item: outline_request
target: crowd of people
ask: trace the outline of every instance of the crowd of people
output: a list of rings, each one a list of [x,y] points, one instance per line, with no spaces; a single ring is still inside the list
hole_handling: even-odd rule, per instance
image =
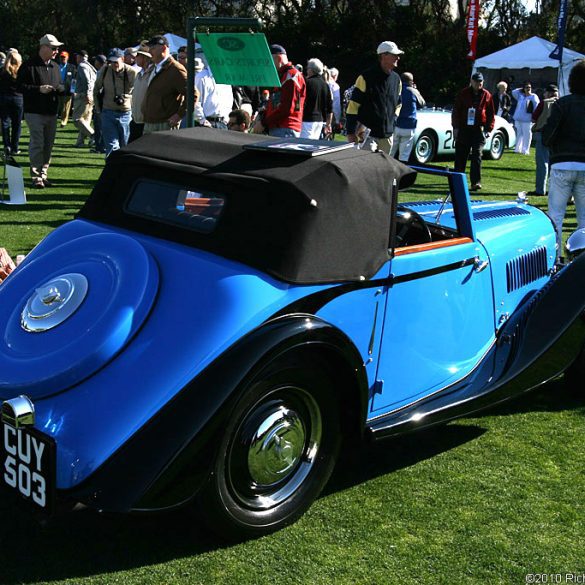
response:
[[[19,142],[23,115],[30,133],[29,153],[32,187],[40,189],[51,185],[48,173],[58,120],[63,128],[71,117],[78,132],[75,146],[107,155],[143,135],[186,126],[187,46],[172,55],[167,38],[159,34],[125,50],[114,48],[91,59],[87,51],[79,50],[73,60],[55,35],[47,34],[39,40],[38,52],[26,61],[15,48],[0,57],[0,113],[5,157],[20,154]],[[410,72],[396,73],[403,51],[392,41],[384,41],[377,46],[377,62],[363,71],[349,89],[341,93],[337,68],[327,68],[319,58],[310,58],[305,67],[292,64],[283,45],[270,44],[270,50],[281,84],[279,88],[237,87],[217,83],[201,50],[195,58],[194,123],[216,129],[268,134],[276,137],[328,138],[341,131],[361,148],[380,150],[406,163],[411,155],[417,122],[417,110],[426,105]],[[482,73],[475,73],[456,97],[451,117],[455,140],[455,170],[464,173],[470,160],[470,190],[481,190],[482,151],[494,127],[495,114],[513,123],[517,134],[515,152],[527,155],[534,140],[536,155],[536,177],[534,195],[546,195],[550,161],[549,207],[560,232],[567,202],[566,192],[575,198],[579,227],[585,227],[585,159],[581,118],[565,120],[552,132],[553,123],[559,124],[559,109],[566,101],[553,83],[546,87],[542,100],[533,92],[530,80],[508,93],[508,83],[501,81],[492,95],[484,86]],[[583,97],[583,61],[574,66],[569,82],[573,102]],[[567,185],[570,170],[573,183]],[[562,115],[577,116],[571,111]]]
[[[581,60],[572,68],[568,82],[570,94],[561,98],[556,84],[548,84],[544,90],[542,99],[532,91],[532,84],[528,80],[508,94],[508,84],[501,80],[493,96],[483,87],[483,77],[481,73],[472,74],[470,85],[458,93],[452,115],[452,120],[456,141],[456,153],[455,170],[464,173],[468,157],[470,161],[471,190],[481,190],[481,156],[484,145],[494,126],[494,116],[498,114],[514,124],[517,137],[515,153],[529,155],[532,142],[535,146],[535,189],[528,193],[537,196],[546,196],[550,173],[550,183],[548,187],[548,211],[556,226],[559,255],[562,255],[562,227],[568,202],[574,200],[576,209],[578,229],[585,228],[585,115],[585,60]]]
[[[20,153],[19,144],[22,120],[26,122],[30,135],[29,153],[32,188],[41,189],[51,185],[48,175],[58,122],[64,128],[71,118],[78,132],[75,148],[89,147],[92,152],[108,154],[145,134],[186,126],[187,46],[172,55],[167,37],[157,35],[140,43],[138,47],[116,48],[91,58],[86,50],[80,50],[73,56],[61,48],[65,45],[50,33],[39,39],[38,53],[24,61],[17,49],[8,50],[1,65],[0,84],[0,108],[5,156],[9,158]],[[328,69],[319,59],[309,59],[304,77],[301,65],[292,65],[282,45],[271,45],[270,49],[282,86],[269,91],[254,87],[238,87],[217,83],[203,53],[199,51],[193,65],[195,72],[195,100],[194,123],[222,130],[265,133],[277,136],[301,136],[313,139],[331,136],[341,121],[341,95],[335,68]]]

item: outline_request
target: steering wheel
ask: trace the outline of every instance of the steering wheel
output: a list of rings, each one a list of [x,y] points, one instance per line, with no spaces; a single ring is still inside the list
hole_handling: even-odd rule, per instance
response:
[[[399,204],[397,208],[396,218],[397,224],[395,239],[395,247],[401,247],[411,245],[427,243],[432,242],[432,236],[429,227],[422,217],[416,212]]]

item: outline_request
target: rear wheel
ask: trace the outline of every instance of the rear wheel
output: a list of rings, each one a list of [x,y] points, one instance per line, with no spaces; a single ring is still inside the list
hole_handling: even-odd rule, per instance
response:
[[[491,141],[490,148],[488,152],[488,157],[493,160],[499,160],[503,155],[506,145],[506,140],[504,135],[501,131],[497,131],[491,136]]]
[[[212,472],[199,497],[200,508],[210,527],[224,537],[232,539],[260,536],[277,530],[294,521],[306,510],[319,494],[326,483],[334,467],[340,440],[338,409],[328,386],[329,381],[316,367],[293,365],[277,364],[261,373],[247,385],[223,434]]]
[[[437,151],[437,140],[433,133],[425,130],[418,138],[413,151],[415,161],[421,164],[426,164],[431,162],[435,158]]]

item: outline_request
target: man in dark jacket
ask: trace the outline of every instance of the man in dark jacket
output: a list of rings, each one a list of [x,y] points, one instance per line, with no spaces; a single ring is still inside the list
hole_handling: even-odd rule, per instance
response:
[[[578,225],[578,229],[585,228],[585,59],[575,64],[569,75],[568,85],[571,93],[556,100],[551,107],[550,115],[542,131],[542,143],[549,148],[550,158],[550,179],[548,200],[549,214],[557,228],[557,239],[560,255],[562,238],[562,226],[567,204],[572,196],[574,198]]]
[[[17,79],[23,93],[24,101],[24,117],[29,129],[30,137],[29,152],[32,187],[41,189],[51,185],[47,178],[51,155],[56,133],[58,102],[58,96],[63,94],[64,87],[61,83],[59,67],[54,60],[59,48],[63,43],[59,42],[53,34],[46,34],[40,39],[38,54],[24,63],[19,70]]]
[[[315,139],[319,139],[324,128],[327,135],[331,133],[331,125],[333,113],[333,105],[332,94],[327,83],[322,76],[324,68],[323,64],[319,59],[313,58],[307,62],[306,93],[306,97],[303,112],[303,117],[301,133],[301,138]]]
[[[403,52],[391,41],[383,41],[377,49],[379,63],[368,69],[357,78],[353,92],[347,108],[347,137],[349,142],[357,142],[357,128],[358,122],[369,129],[369,135],[365,143],[366,148],[377,148],[389,154],[391,150],[395,119],[399,113],[401,103],[400,98],[402,89],[400,76],[394,71]]]
[[[494,105],[491,94],[483,88],[483,75],[479,73],[474,73],[471,78],[470,85],[458,93],[452,113],[452,125],[454,130],[455,146],[455,171],[464,173],[468,157],[471,150],[470,177],[472,191],[481,189],[481,167],[482,153],[486,140],[493,129],[495,121]]]

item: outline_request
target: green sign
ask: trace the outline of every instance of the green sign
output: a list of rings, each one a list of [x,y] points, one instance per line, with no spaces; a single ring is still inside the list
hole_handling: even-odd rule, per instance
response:
[[[219,83],[233,85],[245,85],[265,87],[280,87],[280,81],[264,33],[199,33],[197,37],[215,79]]]

